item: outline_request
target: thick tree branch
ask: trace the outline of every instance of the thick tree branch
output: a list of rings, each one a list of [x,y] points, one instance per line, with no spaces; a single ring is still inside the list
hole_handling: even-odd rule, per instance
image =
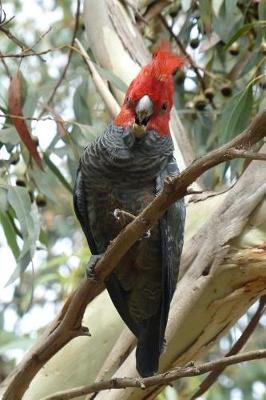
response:
[[[256,360],[266,358],[266,349],[262,349],[232,356],[230,356],[213,361],[198,365],[187,366],[175,369],[152,377],[144,378],[115,378],[105,381],[97,382],[93,384],[56,393],[54,395],[46,397],[41,400],[69,400],[87,394],[109,389],[117,389],[131,387],[135,387],[145,389],[151,386],[166,385],[179,379],[186,377],[198,376],[207,372],[212,371],[218,368],[225,368],[231,365],[237,364],[242,362]]]
[[[59,350],[67,343],[75,337],[86,334],[81,326],[82,318],[87,304],[99,294],[104,288],[104,281],[117,265],[121,259],[132,246],[149,228],[155,224],[171,204],[185,195],[188,187],[202,174],[215,165],[239,156],[231,153],[231,149],[238,149],[247,150],[265,136],[266,110],[256,117],[248,128],[241,134],[225,145],[196,160],[177,177],[171,181],[167,181],[162,192],[153,200],[133,222],[126,226],[124,230],[114,239],[107,249],[105,255],[96,266],[95,279],[82,282],[78,289],[69,297],[59,315],[50,326],[21,364],[16,369],[3,396],[3,400],[20,400],[27,389],[32,379],[44,364]]]

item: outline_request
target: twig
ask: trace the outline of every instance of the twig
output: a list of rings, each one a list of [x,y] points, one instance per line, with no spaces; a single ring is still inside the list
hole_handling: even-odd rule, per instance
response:
[[[66,344],[75,337],[87,334],[81,323],[87,304],[93,300],[96,296],[104,290],[104,282],[122,258],[140,237],[156,223],[171,205],[186,194],[187,188],[201,175],[209,169],[234,157],[229,150],[233,148],[246,150],[265,137],[266,110],[257,116],[246,130],[228,143],[196,160],[177,177],[165,183],[163,191],[128,225],[120,233],[109,245],[104,255],[97,264],[95,270],[95,276],[93,280],[84,280],[81,284],[67,300],[60,314],[47,329],[34,348],[17,368],[10,379],[9,384],[1,400],[20,400],[27,389],[33,378],[46,362]]]
[[[88,67],[93,79],[95,85],[98,92],[102,98],[110,114],[113,118],[117,115],[120,110],[120,106],[112,95],[108,87],[103,80],[95,67],[81,43],[80,43],[78,39],[75,40],[75,41],[83,58],[85,62]]]
[[[191,67],[197,76],[198,79],[200,84],[203,91],[207,88],[206,87],[204,80],[201,75],[198,68],[190,55],[187,53],[185,48],[181,42],[178,38],[173,32],[171,28],[169,26],[167,22],[163,16],[162,15],[159,17],[164,26],[173,38],[183,54],[185,55],[189,62],[191,66]]]
[[[79,25],[80,11],[80,0],[77,0],[77,5],[75,19],[75,23],[73,35],[72,37],[70,49],[68,55],[68,60],[57,83],[54,88],[50,96],[46,102],[47,105],[51,104],[57,91],[65,77],[67,71],[70,64],[74,49],[73,48]],[[42,116],[44,111],[39,115]]]
[[[253,316],[245,329],[240,337],[226,355],[225,357],[229,357],[234,355],[240,351],[246,343],[255,329],[265,309],[266,300],[266,296],[262,296],[260,300],[259,305],[256,312]],[[199,388],[192,396],[190,400],[194,400],[201,396],[216,382],[218,378],[224,370],[226,366],[221,366],[213,370],[203,381],[199,386]]]
[[[231,149],[230,152],[234,157],[237,156],[241,157],[242,158],[253,160],[266,160],[266,154],[262,153],[256,153],[243,150],[233,149]]]
[[[6,118],[8,117],[14,119],[20,119],[32,121],[38,121],[36,122],[42,121],[46,121],[50,120],[55,122],[58,123],[70,124],[77,125],[77,126],[82,125],[74,121],[69,121],[65,120],[61,117],[58,118],[54,117],[42,117],[44,118],[38,117],[20,116],[11,114],[9,113],[3,113],[5,114],[0,114],[0,118]]]
[[[0,58],[6,72],[6,73],[9,77],[10,79],[11,77],[11,73],[8,67],[8,66],[2,56],[4,55],[0,52]]]
[[[53,49],[48,49],[43,51],[37,52],[28,52],[31,49],[24,50],[20,53],[14,54],[15,53],[9,54],[2,54],[0,55],[0,59],[9,58],[23,58],[28,57],[45,55],[46,54],[57,50],[59,49],[55,48]],[[61,49],[63,48],[62,46]],[[28,51],[26,52],[24,51]]]
[[[68,400],[87,394],[110,389],[118,389],[131,387],[135,387],[145,389],[145,388],[157,385],[165,385],[185,377],[197,376],[216,369],[217,368],[225,368],[228,366],[243,362],[256,360],[266,358],[266,349],[261,349],[223,358],[195,366],[182,367],[151,377],[141,379],[139,378],[114,378],[109,380],[98,382],[88,385],[56,393],[54,395],[45,397],[41,400]]]
[[[0,31],[1,31],[11,40],[18,46],[22,49],[27,48],[27,46],[19,39],[14,36],[9,30],[5,28],[1,25],[0,26]]]

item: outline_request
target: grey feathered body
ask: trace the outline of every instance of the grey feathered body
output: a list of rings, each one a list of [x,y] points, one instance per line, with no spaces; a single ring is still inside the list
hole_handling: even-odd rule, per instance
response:
[[[104,252],[112,239],[116,237],[123,227],[123,221],[116,218],[113,211],[117,208],[137,215],[145,208],[162,188],[164,177],[179,174],[173,155],[173,146],[171,137],[161,136],[150,130],[143,139],[136,139],[131,131],[111,124],[104,134],[86,148],[81,158],[75,187],[74,198],[75,211],[79,219],[91,250],[92,254],[100,254]],[[152,375],[158,368],[159,355],[162,349],[169,308],[178,277],[178,271],[183,243],[183,235],[185,215],[184,201],[180,200],[169,209],[157,225],[152,228],[150,236],[139,240],[123,258],[113,273],[107,280],[106,285],[110,295],[122,318],[138,339],[137,354],[137,368],[142,376]]]

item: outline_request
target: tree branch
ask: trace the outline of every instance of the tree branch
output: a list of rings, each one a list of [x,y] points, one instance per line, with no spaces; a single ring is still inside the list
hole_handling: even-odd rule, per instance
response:
[[[185,195],[188,187],[202,174],[213,166],[239,156],[229,152],[233,149],[247,150],[265,136],[266,110],[256,117],[248,128],[241,134],[228,143],[196,160],[177,177],[171,181],[167,181],[162,192],[114,239],[108,247],[104,256],[98,263],[95,269],[95,279],[82,282],[78,289],[69,297],[59,315],[49,327],[25,359],[16,369],[3,396],[3,400],[20,400],[27,389],[32,379],[45,363],[68,342],[81,334],[81,322],[87,304],[95,298],[104,288],[104,281],[117,265],[121,259],[139,238],[156,223],[170,205]]]
[[[198,365],[187,366],[175,369],[152,377],[144,378],[115,378],[105,381],[97,382],[91,385],[88,385],[73,389],[56,393],[54,395],[45,397],[41,400],[69,400],[86,394],[98,392],[110,389],[116,389],[134,387],[145,389],[148,387],[160,385],[166,385],[185,377],[197,376],[216,369],[225,367],[243,362],[266,358],[266,349],[262,349],[232,356],[225,357],[217,360]]]

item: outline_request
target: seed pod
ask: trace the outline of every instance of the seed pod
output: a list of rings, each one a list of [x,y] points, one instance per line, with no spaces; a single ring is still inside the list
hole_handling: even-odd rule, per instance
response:
[[[26,184],[25,180],[21,178],[17,178],[16,180],[16,184],[17,186],[26,187]]]
[[[42,194],[39,194],[37,195],[35,200],[38,207],[45,207],[47,203],[46,197]]]
[[[199,111],[201,111],[206,107],[207,103],[205,96],[201,95],[199,95],[194,98],[194,107]]]
[[[234,42],[229,48],[229,53],[234,56],[237,56],[239,53],[240,47],[238,42]]]
[[[230,84],[225,84],[221,86],[220,90],[222,95],[226,97],[228,97],[232,95],[232,88]]]
[[[197,38],[192,39],[190,40],[190,44],[191,48],[196,49],[199,45],[199,39]]]
[[[210,100],[212,100],[214,96],[214,89],[211,87],[207,88],[206,89],[204,92],[205,97]]]

